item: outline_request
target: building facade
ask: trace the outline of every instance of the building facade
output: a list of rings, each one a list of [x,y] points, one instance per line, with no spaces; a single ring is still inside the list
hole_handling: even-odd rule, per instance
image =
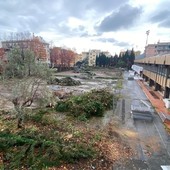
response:
[[[96,60],[97,56],[100,56],[98,55],[103,54],[107,56],[107,57],[111,57],[111,55],[108,51],[104,51],[93,49],[94,50],[90,50],[87,52],[82,52],[82,57],[83,59],[87,58],[88,60],[88,65],[91,66],[96,66]]]
[[[156,44],[148,44],[145,48],[145,57],[151,57],[153,56],[166,54],[170,53],[170,42],[159,42]]]
[[[145,57],[151,57],[157,55],[156,44],[148,44],[145,48]]]
[[[101,51],[99,50],[89,50],[89,54],[88,63],[89,66],[96,66],[96,57],[99,56],[99,55]]]
[[[49,44],[44,41],[42,37],[33,36],[33,37],[29,39],[15,40],[3,41],[1,42],[2,46],[3,49],[8,52],[9,51],[13,48],[20,48],[22,50],[29,49],[34,52],[35,56],[37,60],[44,63],[48,63],[49,65],[50,61],[50,55]]]
[[[136,60],[135,61],[135,65],[136,65],[143,68],[143,70],[141,76],[143,77],[144,81],[148,82],[149,86],[153,88],[155,91],[159,91],[165,99],[166,98],[170,98],[170,52],[169,54],[159,55],[152,57],[146,57],[142,59]]]
[[[166,54],[170,53],[170,42],[158,42],[156,46],[157,53],[161,55],[164,54]]]
[[[86,59],[87,58],[88,60],[89,56],[89,52],[82,52],[81,56],[82,54],[82,60]]]
[[[83,54],[79,54],[75,53],[75,57],[74,66],[78,61],[82,62],[83,60]]]

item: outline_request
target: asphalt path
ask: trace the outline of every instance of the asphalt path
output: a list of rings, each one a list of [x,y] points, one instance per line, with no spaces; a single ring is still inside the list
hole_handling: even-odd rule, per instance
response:
[[[167,166],[170,165],[170,136],[166,131],[161,121],[161,120],[156,112],[154,112],[154,118],[153,122],[148,121],[144,120],[135,120],[134,122],[131,116],[131,105],[134,100],[143,101],[141,102],[146,104],[146,105],[154,110],[151,105],[151,104],[142,90],[138,84],[136,80],[128,80],[128,78],[129,72],[124,72],[124,75],[123,88],[121,92],[122,98],[119,104],[119,109],[118,114],[120,117],[123,126],[130,131],[133,131],[136,135],[135,139],[134,137],[133,137],[129,139],[129,142],[131,146],[135,153],[134,157],[128,162],[126,166],[122,167],[112,168],[115,169],[129,169],[142,170],[146,169],[151,170],[162,170],[161,166],[163,165]]]

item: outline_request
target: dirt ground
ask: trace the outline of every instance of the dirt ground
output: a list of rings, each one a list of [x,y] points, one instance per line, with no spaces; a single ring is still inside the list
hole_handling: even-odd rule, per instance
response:
[[[133,122],[130,113],[130,107],[132,100],[136,99],[140,100],[144,100],[149,103],[146,97],[138,85],[135,80],[129,81],[127,80],[128,72],[124,72],[123,87],[121,91],[121,97],[118,103],[115,111],[112,110],[107,112],[103,118],[94,118],[87,122],[83,123],[75,122],[75,128],[87,128],[94,132],[101,132],[105,137],[105,141],[101,147],[103,151],[104,157],[102,156],[98,159],[91,161],[82,161],[74,165],[63,165],[59,168],[52,168],[60,170],[66,169],[83,169],[87,170],[93,169],[128,170],[161,170],[161,165],[170,165],[170,157],[169,153],[170,147],[170,137],[166,132],[159,118],[155,112],[155,117],[153,123],[145,121],[139,121]],[[58,77],[72,76],[75,80],[80,80],[82,84],[79,86],[69,86],[64,87],[56,85],[51,85],[48,87],[54,91],[63,91],[67,93],[77,94],[85,92],[95,88],[110,88],[113,92],[117,92],[116,91],[115,87],[118,79],[112,78],[119,73],[115,74],[114,70],[102,70],[94,70],[95,76],[91,79],[81,78],[81,73],[66,72],[62,73],[56,73]],[[1,109],[2,108],[12,109],[12,105],[4,98],[1,97],[0,102]],[[6,94],[6,91],[0,85],[0,93]]]
[[[65,93],[72,92],[73,94],[74,95],[89,91],[93,89],[104,88],[108,88],[113,89],[115,86],[117,82],[117,78],[121,77],[120,76],[120,71],[116,71],[112,69],[105,69],[101,70],[96,70],[91,72],[95,75],[90,78],[89,79],[88,74],[84,73],[74,73],[73,71],[61,72],[55,74],[57,78],[61,78],[69,76],[70,77],[81,82],[81,85],[77,86],[66,86],[54,85],[50,85],[49,88],[55,91],[64,91]]]
[[[100,149],[100,155],[94,159],[86,160],[82,160],[74,164],[65,164],[60,167],[51,169],[69,169],[67,170],[76,169],[83,169],[87,170],[96,169],[112,169],[113,164],[124,164],[125,160],[130,159],[133,154],[129,146],[126,141],[126,137],[123,135],[121,135],[119,124],[119,119],[112,110],[106,112],[104,117],[100,118],[93,118],[87,122],[83,122],[71,120],[72,124],[74,124],[74,128],[80,130],[80,129],[85,132],[93,133],[97,137],[102,139],[96,144],[96,148]],[[112,70],[100,70],[95,72],[95,76],[89,79],[84,77],[84,73],[82,79],[81,74],[70,72],[59,73],[58,76],[59,78],[67,76],[73,76],[71,77],[82,82],[80,86],[62,86],[54,85],[48,87],[54,91],[62,91],[66,93],[70,93],[70,92],[74,95],[86,92],[92,90],[90,89],[108,88],[112,91],[114,91],[114,88],[117,82],[117,77],[120,77],[119,72],[115,72]],[[13,109],[13,105],[8,99],[10,96],[9,90],[1,85],[0,84],[1,97],[0,102],[1,106],[1,110],[5,110],[11,112]],[[64,121],[65,117],[62,115],[57,115],[57,119]]]

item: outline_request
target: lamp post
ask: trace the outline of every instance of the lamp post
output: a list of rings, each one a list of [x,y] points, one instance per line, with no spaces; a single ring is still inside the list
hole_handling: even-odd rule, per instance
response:
[[[148,43],[148,38],[150,31],[151,30],[147,30],[146,33],[147,37],[146,38],[146,47]]]

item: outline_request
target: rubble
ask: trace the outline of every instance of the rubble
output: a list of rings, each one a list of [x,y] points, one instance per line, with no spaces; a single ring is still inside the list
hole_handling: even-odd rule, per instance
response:
[[[59,83],[58,84],[58,85],[67,86],[72,86],[79,85],[82,83],[80,81],[72,79],[71,77],[68,77],[60,79]]]
[[[72,79],[74,78],[68,77],[64,77],[66,78],[62,78],[60,79],[56,78],[52,80],[51,79],[49,83],[48,81],[48,84],[52,84],[64,86],[72,86],[81,85],[81,82],[77,80]]]
[[[61,99],[69,98],[68,97],[72,95],[72,92],[71,91],[67,91],[63,89],[59,90],[57,90],[53,92],[54,95],[58,97],[59,101]]]

